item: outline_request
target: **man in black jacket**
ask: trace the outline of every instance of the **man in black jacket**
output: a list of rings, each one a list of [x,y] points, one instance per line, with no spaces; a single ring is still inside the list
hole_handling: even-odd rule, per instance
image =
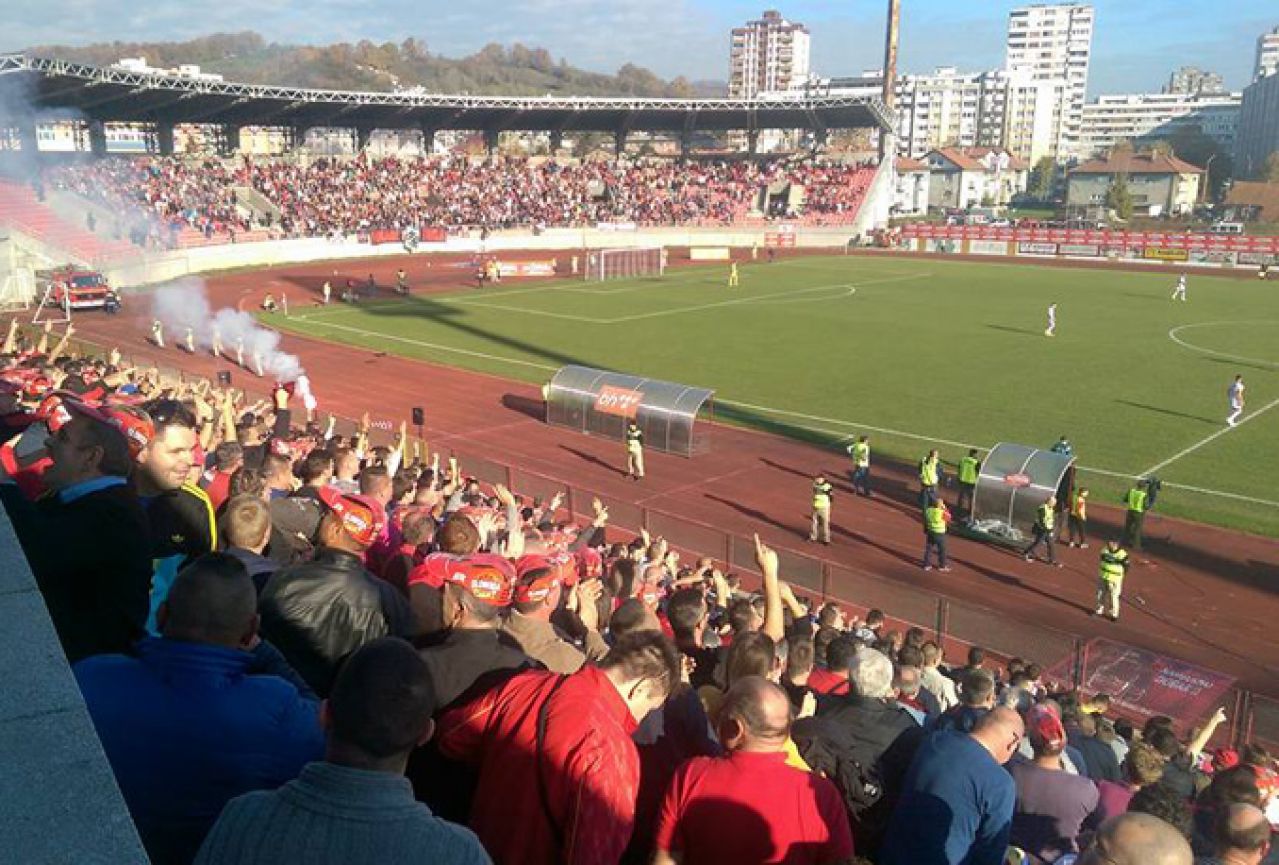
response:
[[[135,492],[126,482],[134,458],[114,410],[91,408],[67,398],[68,418],[45,442],[53,463],[42,476],[50,492],[34,505],[24,498],[14,483],[0,484],[0,496],[7,509],[70,662],[96,654],[130,652],[135,641],[144,635],[151,575],[147,519]]]
[[[435,636],[421,654],[431,671],[441,712],[481,679],[495,673],[515,671],[535,664],[520,648],[518,643],[500,629],[502,623],[501,612],[512,603],[516,577],[515,569],[509,561],[496,554],[478,553],[450,561],[443,575],[442,608],[445,631]]]
[[[871,648],[860,648],[849,663],[849,679],[853,691],[846,697],[832,697],[820,705],[818,715],[797,722],[791,733],[800,751],[813,770],[833,780],[845,799],[858,852],[873,854],[878,848],[916,750],[926,734],[908,712],[893,702],[893,665],[887,656]]]
[[[260,595],[261,630],[316,692],[326,696],[342,659],[359,647],[385,635],[411,638],[414,630],[411,611],[406,600],[388,584],[374,577],[364,568],[363,554],[380,534],[385,524],[385,513],[377,502],[361,495],[345,495],[328,486],[318,493],[327,511],[319,530],[319,549],[311,562],[284,568],[271,577]]]

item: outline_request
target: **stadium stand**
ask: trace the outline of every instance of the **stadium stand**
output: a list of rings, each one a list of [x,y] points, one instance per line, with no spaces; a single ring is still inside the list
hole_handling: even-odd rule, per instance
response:
[[[836,225],[853,222],[876,174],[873,166],[832,164],[811,160],[788,162],[638,160],[634,161],[566,161],[507,158],[356,158],[347,160],[324,158],[305,163],[288,160],[145,158],[102,159],[57,167],[44,173],[45,184],[144,218],[144,237],[133,236],[136,243],[170,247],[282,237],[322,236],[418,226],[507,228],[572,227],[622,221],[644,226],[726,226],[748,222],[748,217],[784,217],[801,223]],[[236,187],[254,189],[279,210],[279,218],[252,211],[237,198]],[[764,213],[757,208],[765,189],[776,192]]]
[[[667,539],[616,530],[603,504],[585,522],[572,519],[558,496],[544,500],[471,478],[466,465],[414,450],[405,431],[380,445],[367,421],[344,434],[301,414],[283,386],[256,402],[207,380],[174,379],[111,354],[75,356],[51,333],[11,329],[0,351],[0,454],[12,479],[0,491],[142,838],[153,862],[484,862],[544,862],[800,861],[850,861],[853,850],[871,862],[1049,862],[1087,848],[1093,818],[1142,809],[1166,818],[1194,802],[1200,817],[1182,828],[1197,850],[1213,849],[1213,815],[1239,803],[1266,807],[1279,789],[1274,760],[1255,744],[1204,755],[1221,719],[1179,736],[1159,717],[1134,730],[1103,701],[1047,680],[1038,664],[969,652],[965,664],[943,665],[923,629],[891,630],[878,610],[861,620],[803,597],[782,579],[775,551],[755,543],[759,590],[710,558],[676,557]],[[132,569],[184,534],[209,538],[204,548],[181,547],[182,568],[162,592]],[[216,500],[218,531],[206,525]]]

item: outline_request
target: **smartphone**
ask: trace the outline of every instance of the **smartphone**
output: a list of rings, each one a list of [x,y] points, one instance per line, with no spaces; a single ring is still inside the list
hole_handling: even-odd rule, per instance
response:
[[[232,372],[229,370],[219,370],[217,373],[217,381],[219,386],[224,387],[230,386],[232,381]]]

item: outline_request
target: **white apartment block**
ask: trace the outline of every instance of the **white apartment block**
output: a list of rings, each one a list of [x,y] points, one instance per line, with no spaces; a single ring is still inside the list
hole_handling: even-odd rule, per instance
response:
[[[1044,156],[1056,157],[1070,150],[1079,135],[1086,93],[1094,22],[1094,7],[1079,4],[1028,5],[1013,9],[1009,14],[1005,70],[1009,76],[1008,121],[1004,143],[1019,157],[1033,162]]]
[[[810,76],[810,34],[804,25],[787,21],[777,10],[764,11],[762,19],[748,22],[745,26],[733,29],[731,33],[729,98],[751,99],[761,92],[784,90],[800,85]]]
[[[1279,73],[1279,27],[1275,27],[1272,31],[1265,33],[1258,37],[1254,70],[1254,81],[1267,76]]]
[[[1003,71],[962,74],[953,68],[943,67],[928,75],[908,75],[900,77],[895,86],[898,117],[898,153],[917,159],[936,149],[946,147],[994,147],[1002,144],[1008,81]]]
[[[1234,152],[1242,99],[1242,93],[1163,93],[1151,94],[1104,95],[1084,105],[1081,132],[1073,154],[1084,159],[1105,155],[1115,145],[1124,141],[1139,142],[1167,138],[1182,130],[1197,129],[1220,144],[1228,152]]]
[[[1183,66],[1172,73],[1162,92],[1168,94],[1219,94],[1225,92],[1224,79],[1219,73],[1204,70],[1194,66]]]
[[[929,74],[900,75],[895,84],[895,108],[898,118],[896,133],[897,153],[911,159],[919,159],[932,150],[945,147],[996,147],[1002,144],[1006,105],[1007,77],[1002,70],[963,74],[951,67],[942,67]],[[811,79],[785,95],[794,95],[795,89],[811,95],[875,98],[882,94],[883,72],[875,69],[856,77]],[[775,94],[760,94],[762,99]]]

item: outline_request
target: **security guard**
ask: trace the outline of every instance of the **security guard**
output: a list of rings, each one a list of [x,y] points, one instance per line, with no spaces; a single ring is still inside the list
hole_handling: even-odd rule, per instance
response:
[[[858,440],[846,448],[847,452],[852,457],[853,467],[851,478],[854,492],[867,497],[871,496],[869,480],[870,466],[870,446],[866,435],[861,435]]]
[[[644,477],[643,434],[637,424],[632,420],[628,425],[625,437],[627,457],[627,477],[637,481]]]
[[[728,281],[728,287],[731,288],[739,286],[739,277],[738,266],[736,262],[732,262],[730,265],[730,269]]]
[[[809,541],[819,541],[826,545],[830,545],[830,513],[833,488],[823,475],[819,475],[814,478],[811,524]]]
[[[1055,496],[1050,498],[1038,507],[1036,513],[1036,522],[1033,529],[1034,535],[1032,543],[1023,550],[1023,555],[1026,561],[1034,561],[1034,552],[1041,542],[1045,545],[1047,552],[1047,562],[1057,567],[1062,565],[1056,561],[1054,551],[1054,532],[1056,500]]]
[[[1148,507],[1148,493],[1144,482],[1139,479],[1128,491],[1123,500],[1127,509],[1122,545],[1134,551],[1140,551],[1142,547],[1142,533],[1145,513]]]
[[[969,450],[968,454],[960,460],[958,467],[959,495],[956,509],[965,517],[971,518],[973,502],[980,469],[980,461],[977,456],[978,450],[974,448]]]
[[[1087,549],[1089,545],[1086,539],[1087,511],[1087,501],[1090,491],[1086,488],[1080,488],[1075,493],[1071,501],[1068,520],[1069,538],[1069,546]]]
[[[927,508],[930,503],[938,499],[938,487],[940,471],[939,466],[939,452],[934,448],[919,463],[919,478],[921,487],[920,496],[920,505],[921,509]]]
[[[551,388],[551,383],[549,381],[542,383],[541,390],[541,395],[543,403],[544,415],[544,419],[549,422],[549,399]]]
[[[939,499],[934,499],[924,510],[925,547],[922,566],[924,570],[932,570],[931,557],[934,549],[937,553],[938,571],[947,572],[951,570],[947,563],[946,542],[947,526],[951,518],[945,503]]]
[[[1104,615],[1113,622],[1118,620],[1120,598],[1123,580],[1130,563],[1128,554],[1116,540],[1110,540],[1101,552],[1099,578],[1097,594],[1097,605],[1093,615]]]

